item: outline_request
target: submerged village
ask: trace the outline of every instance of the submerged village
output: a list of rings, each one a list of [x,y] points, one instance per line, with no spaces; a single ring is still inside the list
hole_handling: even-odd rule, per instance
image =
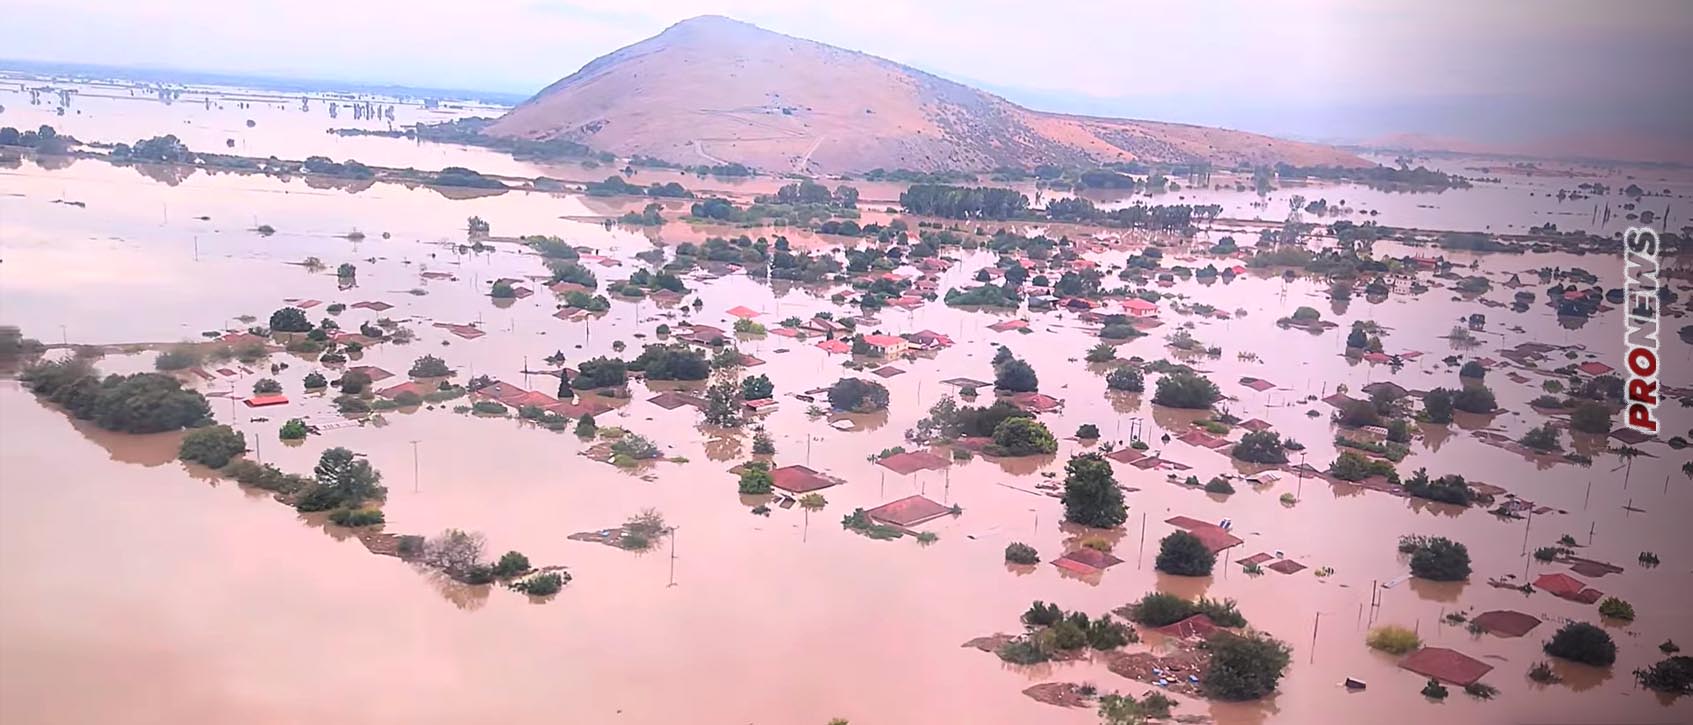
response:
[[[313,689],[331,710],[432,720],[431,687],[476,689],[463,706],[516,719],[808,722],[1294,722],[1376,720],[1667,722],[1693,719],[1693,612],[1686,513],[1693,510],[1688,230],[1662,231],[1662,432],[1653,438],[1621,425],[1621,226],[1675,223],[1693,185],[1664,171],[1385,157],[1373,170],[1178,167],[1001,170],[972,176],[889,171],[849,178],[797,178],[481,138],[473,115],[426,124],[429,109],[395,99],[335,100],[197,88],[163,101],[96,84],[77,97],[0,93],[0,304],[8,636],[33,652],[69,635],[25,634],[20,624],[122,615],[85,603],[109,571],[149,596],[201,599],[208,621],[235,628],[241,612],[275,631],[235,636],[279,661],[249,672],[291,698]],[[118,674],[55,662],[13,681],[52,694]],[[100,104],[190,123],[184,136],[120,131]],[[79,635],[100,646],[148,647],[151,632],[196,628],[140,617],[134,631]],[[220,563],[172,582],[146,578],[145,568],[197,555]],[[1469,194],[1487,208],[1445,227],[1425,221]],[[302,638],[340,664],[277,655]],[[220,658],[198,652],[161,666],[211,672]],[[420,668],[398,686],[345,672]],[[305,611],[295,596],[339,602],[346,618]],[[64,547],[54,573],[20,549]],[[439,642],[389,645],[408,626],[434,632]],[[346,153],[270,153],[322,145]],[[751,688],[797,692],[774,703]]]

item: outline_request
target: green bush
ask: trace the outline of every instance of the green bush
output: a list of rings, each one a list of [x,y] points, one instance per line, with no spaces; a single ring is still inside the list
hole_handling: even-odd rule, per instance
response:
[[[1208,408],[1221,398],[1221,393],[1213,382],[1202,376],[1189,372],[1176,372],[1159,378],[1153,400],[1154,404],[1181,409],[1203,409]]]
[[[1160,627],[1177,622],[1197,614],[1204,613],[1217,625],[1227,627],[1241,627],[1246,625],[1246,618],[1238,611],[1236,602],[1232,599],[1214,600],[1202,597],[1195,601],[1190,601],[1176,595],[1152,591],[1123,610],[1133,621],[1153,627]]]
[[[255,382],[252,389],[255,395],[265,395],[281,393],[283,388],[279,381],[269,378],[262,378]]]
[[[1133,629],[1122,623],[1115,621],[1108,615],[1102,615],[1090,623],[1086,629],[1087,643],[1092,649],[1104,651],[1117,648],[1138,640],[1138,636]]]
[[[1157,557],[1155,566],[1157,570],[1173,575],[1186,576],[1207,576],[1211,574],[1216,558],[1215,554],[1208,549],[1198,537],[1186,531],[1175,531],[1163,538],[1160,543],[1160,551]]]
[[[1063,619],[1065,613],[1055,604],[1047,603],[1036,600],[1021,618],[1022,623],[1029,627],[1044,627],[1054,625]]]
[[[1027,565],[1039,564],[1040,558],[1035,548],[1019,542],[1008,544],[1004,553],[1005,560],[1011,563]]]
[[[1442,537],[1430,537],[1422,540],[1411,553],[1410,568],[1414,576],[1434,581],[1460,581],[1468,578],[1471,572],[1470,558],[1464,545]]]
[[[1130,366],[1124,365],[1113,369],[1106,376],[1106,383],[1109,390],[1128,392],[1144,392],[1144,377],[1140,370]]]
[[[1021,665],[1030,665],[1050,661],[1050,655],[1035,642],[1032,637],[1024,636],[1007,643],[999,648],[995,653],[1004,661]]]
[[[1235,493],[1234,487],[1226,480],[1220,476],[1214,477],[1205,484],[1204,489],[1207,493],[1224,494],[1231,494]]]
[[[1242,636],[1220,630],[1209,636],[1205,643],[1211,654],[1211,663],[1201,680],[1201,689],[1210,698],[1229,701],[1241,701],[1259,699],[1274,692],[1290,660],[1290,650],[1283,642],[1254,631]]]
[[[381,510],[361,508],[357,509],[343,508],[332,511],[328,519],[333,523],[340,526],[352,528],[381,524],[385,523],[385,516]]]
[[[320,373],[314,371],[306,375],[303,380],[303,388],[310,390],[321,389],[327,387],[328,383],[326,378]]]
[[[39,362],[25,369],[19,377],[37,396],[59,405],[79,419],[90,420],[102,429],[130,433],[158,433],[199,425],[209,419],[209,406],[200,392],[182,389],[180,381],[162,373],[144,373],[100,377],[95,369],[82,360],[72,360]]]
[[[1369,631],[1366,642],[1370,648],[1396,655],[1407,654],[1421,647],[1421,641],[1417,634],[1411,629],[1395,625],[1384,625],[1373,629]]]
[[[1436,700],[1442,700],[1449,696],[1449,690],[1437,680],[1429,678],[1421,691],[1424,696]]]
[[[1616,647],[1610,635],[1599,627],[1583,622],[1570,622],[1559,629],[1543,648],[1548,655],[1595,666],[1607,667],[1614,663],[1616,656]]]
[[[879,411],[888,408],[889,396],[887,389],[879,383],[858,378],[842,378],[830,387],[827,395],[831,406],[836,410],[864,413]]]
[[[480,400],[472,404],[472,410],[476,413],[487,415],[497,415],[501,416],[505,415],[509,412],[506,406],[498,402],[490,400]]]
[[[1231,456],[1236,459],[1252,463],[1273,464],[1287,463],[1287,458],[1281,437],[1277,432],[1267,431],[1248,431],[1231,451]]]
[[[1043,423],[1028,417],[1013,417],[1001,421],[993,432],[994,454],[1012,457],[1055,453],[1057,446],[1056,439]]]
[[[743,465],[744,469],[740,476],[738,487],[739,493],[745,495],[760,495],[769,494],[773,488],[773,479],[766,465],[761,461],[754,461]]]
[[[1686,695],[1693,694],[1693,657],[1683,656],[1671,656],[1647,668],[1635,670],[1634,674],[1639,684],[1646,689],[1673,695]]]
[[[493,573],[498,578],[505,579],[517,576],[531,570],[530,560],[522,553],[515,551],[508,551],[493,565]]]
[[[196,462],[214,469],[222,468],[229,464],[230,460],[246,450],[243,434],[226,425],[215,425],[192,430],[182,439],[179,449],[179,456],[182,460]]]
[[[1076,431],[1075,437],[1081,440],[1095,440],[1100,438],[1100,432],[1096,424],[1081,424]]]
[[[1599,605],[1599,611],[1602,616],[1625,621],[1632,621],[1635,617],[1635,610],[1629,602],[1613,596],[1605,598]]]
[[[280,429],[279,434],[280,439],[285,440],[301,440],[307,437],[308,433],[308,428],[304,421],[296,418],[297,419],[290,419],[283,424]]]
[[[548,596],[558,593],[569,579],[569,575],[561,572],[549,572],[535,575],[513,583],[510,588],[534,596]]]

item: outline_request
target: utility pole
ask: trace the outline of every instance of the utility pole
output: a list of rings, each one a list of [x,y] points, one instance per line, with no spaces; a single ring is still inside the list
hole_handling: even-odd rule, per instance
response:
[[[420,488],[418,448],[419,440],[410,440],[413,449],[414,459],[414,493],[418,493]]]
[[[676,533],[680,527],[670,527],[670,540],[671,544],[670,551],[670,579],[667,588],[676,586],[675,577],[675,567],[676,555],[675,551]]]

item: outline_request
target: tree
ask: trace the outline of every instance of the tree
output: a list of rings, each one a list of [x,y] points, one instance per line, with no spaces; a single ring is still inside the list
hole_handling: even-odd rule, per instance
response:
[[[1222,396],[1216,385],[1207,378],[1190,372],[1180,371],[1162,377],[1158,380],[1153,402],[1167,407],[1187,409],[1207,409]]]
[[[1038,390],[1039,384],[1038,377],[1032,367],[1025,361],[1013,358],[995,367],[996,376],[995,387],[1001,390],[1011,392],[1032,392]]]
[[[704,353],[681,343],[647,345],[639,356],[628,364],[628,369],[643,372],[648,380],[678,380],[682,381],[703,380],[710,375],[711,365],[706,359]]]
[[[1110,463],[1099,454],[1091,453],[1072,457],[1066,465],[1066,477],[1061,500],[1065,507],[1066,521],[1097,528],[1111,528],[1121,525],[1126,518],[1126,508],[1121,490],[1115,480]]]
[[[255,382],[253,389],[254,394],[259,395],[277,394],[282,392],[282,385],[277,381],[270,378],[262,378]]]
[[[1693,694],[1693,657],[1683,656],[1671,656],[1647,668],[1635,670],[1634,675],[1641,686],[1654,691],[1676,695],[1686,695]]]
[[[1113,369],[1106,377],[1107,388],[1111,390],[1130,392],[1144,392],[1144,377],[1141,371],[1131,366],[1124,365]]]
[[[741,413],[743,404],[741,389],[731,378],[723,377],[706,388],[705,392],[704,421],[709,425],[728,428],[741,426],[743,420]]]
[[[1445,425],[1452,422],[1453,418],[1454,400],[1455,395],[1452,390],[1444,388],[1435,388],[1423,396],[1424,410],[1427,418],[1430,423]]]
[[[245,451],[244,434],[234,430],[225,424],[194,429],[184,436],[179,448],[179,459],[196,462],[214,469],[221,468],[228,464],[233,457]]]
[[[581,438],[591,438],[595,436],[597,432],[597,426],[595,421],[591,414],[584,414],[578,421],[573,431],[575,435]]]
[[[1600,604],[1598,610],[1603,617],[1627,621],[1635,620],[1635,611],[1632,605],[1625,600],[1613,596],[1605,598]]]
[[[760,495],[769,494],[773,487],[773,479],[769,471],[768,465],[762,461],[753,461],[743,464],[743,469],[739,479],[738,490],[741,495]]]
[[[158,433],[196,426],[209,419],[210,409],[204,397],[197,391],[183,389],[180,381],[169,375],[157,373],[100,376],[86,361],[72,360],[39,362],[24,370],[20,378],[39,397],[59,405],[79,419],[90,420],[105,430],[133,433]]]
[[[1461,411],[1480,414],[1486,414],[1494,412],[1497,408],[1495,396],[1491,390],[1485,386],[1480,384],[1467,385],[1455,394],[1452,401],[1452,406]]]
[[[1093,363],[1102,363],[1111,361],[1116,358],[1116,347],[1108,343],[1102,342],[1095,345],[1086,353],[1085,358],[1086,362]]]
[[[1549,423],[1530,429],[1518,440],[1522,445],[1539,452],[1549,452],[1561,449],[1558,429]]]
[[[469,533],[456,529],[448,529],[424,543],[419,561],[440,570],[448,576],[461,581],[468,579],[482,563],[485,540],[481,533]]]
[[[387,491],[380,484],[381,476],[366,459],[357,456],[351,451],[343,447],[334,447],[323,452],[318,463],[314,468],[316,487],[302,499],[303,510],[325,510],[339,506],[356,506],[368,500],[381,499]],[[323,508],[311,508],[320,504]]]
[[[1368,339],[1367,335],[1361,327],[1354,327],[1348,335],[1346,343],[1347,348],[1362,350],[1368,346]]]
[[[529,559],[521,553],[516,551],[508,551],[493,565],[493,572],[496,577],[504,579],[514,577],[530,571],[532,567]]]
[[[1057,447],[1056,439],[1043,423],[1028,417],[1015,417],[1002,420],[995,429],[993,435],[993,454],[1008,456],[1021,456],[1047,454],[1055,452]]]
[[[1218,631],[1209,636],[1206,643],[1211,653],[1210,665],[1201,681],[1201,688],[1207,696],[1221,700],[1238,701],[1259,699],[1274,692],[1290,660],[1290,650],[1284,643],[1261,633],[1253,631],[1240,635],[1224,631]]]
[[[1410,567],[1414,576],[1434,581],[1460,581],[1468,578],[1471,572],[1471,564],[1467,549],[1463,544],[1441,537],[1433,537],[1421,541],[1411,554]]]
[[[453,375],[453,371],[441,358],[431,355],[424,355],[416,360],[410,369],[409,374],[413,377],[441,377]]]
[[[776,451],[773,440],[767,432],[761,426],[755,430],[751,446],[753,454],[758,455],[773,455]]]
[[[768,375],[762,374],[757,376],[750,376],[744,379],[741,384],[741,396],[747,400],[767,399],[773,397],[774,387]]]
[[[1272,464],[1287,463],[1287,458],[1280,435],[1273,431],[1253,431],[1246,433],[1231,451],[1231,456],[1239,460],[1255,463]]]
[[[490,224],[478,216],[472,216],[467,219],[467,234],[472,236],[489,234],[491,230]]]
[[[343,374],[339,381],[341,392],[346,395],[361,395],[373,383],[368,373],[358,370],[349,370]]]
[[[303,440],[308,435],[308,429],[304,421],[296,418],[287,421],[280,427],[279,436],[281,440]]]
[[[627,379],[627,366],[624,360],[601,356],[584,361],[578,365],[578,372],[570,381],[571,387],[577,390],[588,390],[625,385]]]
[[[308,390],[321,389],[327,387],[327,379],[321,373],[314,371],[306,375],[303,380],[303,387]]]
[[[1543,649],[1548,655],[1595,666],[1607,667],[1614,663],[1616,656],[1616,647],[1610,635],[1604,629],[1585,622],[1569,622],[1562,627],[1544,645]]]
[[[285,307],[275,311],[270,318],[269,327],[274,332],[308,332],[314,327],[303,310],[293,307]]]
[[[1097,425],[1090,423],[1086,423],[1079,426],[1075,435],[1078,440],[1097,440],[1101,435]]]
[[[1612,416],[1608,408],[1602,404],[1595,402],[1583,402],[1576,406],[1571,413],[1570,420],[1571,428],[1576,431],[1592,434],[1605,434],[1609,432],[1613,421]]]
[[[1160,543],[1160,551],[1156,560],[1155,569],[1170,574],[1184,576],[1207,576],[1211,574],[1216,557],[1197,536],[1186,531],[1178,530],[1164,537]]]
[[[828,398],[832,407],[837,410],[867,413],[885,409],[889,401],[889,395],[887,390],[882,384],[857,378],[842,378],[829,389]]]
[[[356,266],[350,263],[341,263],[337,269],[337,277],[344,280],[356,277]]]
[[[1465,379],[1481,380],[1485,378],[1487,370],[1480,362],[1473,360],[1464,363],[1460,368],[1459,377]]]

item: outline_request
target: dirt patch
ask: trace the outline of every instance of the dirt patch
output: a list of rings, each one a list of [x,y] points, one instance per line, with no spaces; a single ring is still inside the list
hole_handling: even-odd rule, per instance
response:
[[[1209,655],[1204,651],[1190,646],[1180,648],[1169,654],[1161,656],[1150,652],[1113,652],[1106,655],[1108,669],[1118,675],[1185,695],[1198,698],[1202,697],[1198,683],[1194,678],[1202,679],[1209,662]]]
[[[1092,707],[1093,698],[1083,694],[1081,684],[1065,682],[1053,682],[1037,684],[1023,690],[1022,693],[1035,700],[1046,704],[1069,708]]]
[[[960,646],[974,648],[986,652],[995,653],[1003,646],[1018,638],[1014,635],[998,633],[991,635],[974,638],[965,642]]]

